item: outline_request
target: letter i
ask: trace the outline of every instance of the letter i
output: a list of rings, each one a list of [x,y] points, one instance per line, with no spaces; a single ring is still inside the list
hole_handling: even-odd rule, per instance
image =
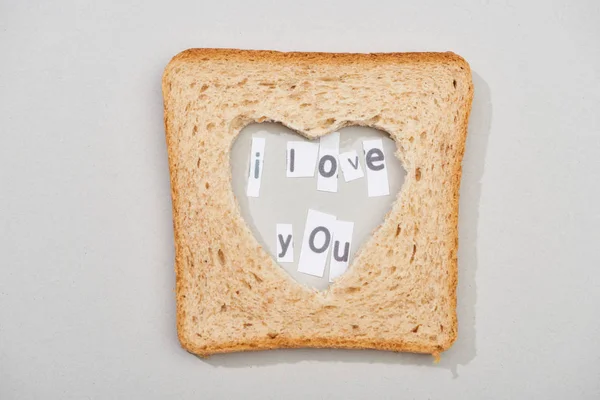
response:
[[[255,167],[255,171],[254,175],[255,179],[258,179],[260,174],[259,171],[259,160],[260,154],[258,151],[256,154]]]

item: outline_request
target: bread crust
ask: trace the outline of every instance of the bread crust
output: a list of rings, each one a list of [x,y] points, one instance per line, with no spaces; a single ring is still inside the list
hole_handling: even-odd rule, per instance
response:
[[[395,53],[351,54],[256,51],[228,49],[190,49],[177,54],[167,66],[163,76],[164,114],[173,205],[178,337],[184,349],[201,356],[227,352],[299,347],[373,349],[435,354],[447,350],[457,338],[456,304],[458,232],[458,200],[462,161],[473,94],[473,88],[469,64],[455,53]],[[278,121],[312,139],[348,125],[357,124],[386,130],[404,153],[408,178],[390,215],[373,235],[386,240],[397,226],[395,239],[380,245],[394,253],[394,261],[375,253],[378,244],[371,239],[359,252],[349,271],[325,292],[318,292],[295,283],[273,262],[259,246],[241,218],[231,191],[229,164],[219,166],[228,174],[214,173],[215,179],[206,170],[215,166],[213,161],[196,160],[195,152],[222,145],[225,156],[235,136],[249,122]],[[327,126],[310,124],[314,110],[286,120],[285,113],[270,115],[262,110],[233,105],[214,122],[223,137],[216,138],[210,130],[188,122],[192,118],[210,120],[216,106],[209,100],[237,99],[235,89],[244,93],[238,98],[254,102],[246,84],[273,80],[273,69],[284,72],[293,84],[289,88],[309,83],[308,94],[319,84],[324,66],[333,66],[354,79],[349,84],[343,75],[337,75],[333,87],[357,87],[362,70],[394,68],[399,72],[426,69],[419,77],[425,81],[439,69],[445,80],[448,67],[458,75],[452,84],[462,90],[448,106],[442,107],[440,123],[451,121],[452,129],[440,128],[446,136],[432,139],[432,145],[450,147],[446,169],[440,172],[432,165],[431,179],[444,187],[433,195],[439,204],[448,203],[440,233],[428,232],[426,239],[437,238],[439,246],[426,244],[427,251],[443,259],[418,281],[444,282],[443,299],[432,299],[424,305],[405,305],[398,300],[381,302],[375,297],[374,304],[386,304],[408,314],[424,311],[443,321],[441,332],[434,331],[433,323],[427,323],[428,332],[419,334],[420,319],[411,331],[388,332],[375,310],[363,318],[370,321],[372,329],[360,330],[340,328],[336,325],[355,321],[368,308],[366,300],[350,290],[361,280],[356,275],[376,268],[368,262],[369,258],[380,260],[380,266],[407,271],[410,243],[424,239],[418,227],[424,216],[416,216],[416,233],[397,233],[406,227],[402,219],[389,223],[388,219],[403,215],[407,207],[420,208],[409,191],[420,183],[413,177],[425,156],[410,156],[425,150],[411,145],[416,135],[408,136],[406,125],[402,125],[403,115],[389,116],[381,112],[381,118],[336,118],[346,113],[343,109],[337,111],[335,122]],[[226,221],[242,239],[236,242],[245,250],[231,258],[227,245],[219,236],[213,213],[224,213]],[[250,293],[246,304],[234,294],[238,278],[249,271],[262,277],[255,284],[257,293]],[[209,195],[199,191],[197,179],[217,187],[218,206],[207,201]],[[242,85],[237,89],[222,81],[218,71],[229,73],[234,65]],[[276,289],[282,293],[265,308],[261,299]],[[416,321],[398,312],[399,327]],[[403,282],[395,275],[388,275],[384,283],[390,287],[391,282]],[[230,315],[217,309],[220,302],[234,311]],[[366,76],[361,83],[368,87],[377,82]],[[355,314],[351,319],[339,310],[345,307]],[[207,94],[206,86],[226,89]],[[217,294],[214,287],[228,288],[230,279],[233,287]],[[235,264],[241,257],[250,260],[247,265]],[[415,257],[417,244],[413,244],[411,263]],[[427,268],[427,254],[420,262]],[[433,304],[437,306],[435,312],[426,308]],[[283,98],[295,92],[290,88]],[[398,88],[396,95],[406,94]],[[278,90],[284,84],[274,83]],[[447,115],[452,110],[454,121]],[[300,320],[302,327],[293,327]],[[194,125],[192,134],[188,125]]]

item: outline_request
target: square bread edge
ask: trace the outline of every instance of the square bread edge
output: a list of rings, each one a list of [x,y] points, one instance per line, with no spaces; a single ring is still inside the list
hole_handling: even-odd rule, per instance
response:
[[[162,81],[173,207],[178,335],[183,348],[200,356],[233,351],[305,347],[364,348],[437,354],[449,348],[457,337],[456,303],[458,230],[458,198],[462,160],[473,93],[470,68],[466,61],[453,53],[391,53],[369,54],[302,53],[219,49],[189,49],[175,56],[167,66]],[[360,250],[347,273],[322,293],[295,283],[259,245],[241,217],[230,185],[229,150],[239,131],[250,122],[279,122],[312,139],[349,125],[368,126],[385,131],[396,141],[401,159],[407,171],[406,180],[390,213]],[[365,101],[352,108],[339,105],[354,98]],[[372,98],[374,90],[385,95]]]

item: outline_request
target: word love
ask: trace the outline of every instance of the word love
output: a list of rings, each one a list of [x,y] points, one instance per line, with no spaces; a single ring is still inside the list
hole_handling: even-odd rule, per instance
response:
[[[317,190],[327,192],[338,192],[338,173],[341,169],[346,183],[365,177],[358,153],[354,150],[340,153],[340,132],[335,132],[321,138],[318,143],[302,141],[287,141],[286,156],[286,178],[314,177],[317,172]],[[366,171],[368,197],[374,197],[385,196],[389,195],[389,186],[385,155],[381,138],[362,141],[364,156],[364,163]],[[252,141],[249,174],[247,190],[247,197],[259,197],[260,188],[264,166],[265,146],[265,138],[253,137]]]
[[[323,277],[327,264],[329,260],[329,281],[343,274],[348,268],[354,223],[353,222],[337,220],[336,216],[309,209],[306,221],[298,265],[298,271],[306,274]],[[294,246],[292,224],[277,224],[276,228],[277,242],[277,262],[294,262]]]

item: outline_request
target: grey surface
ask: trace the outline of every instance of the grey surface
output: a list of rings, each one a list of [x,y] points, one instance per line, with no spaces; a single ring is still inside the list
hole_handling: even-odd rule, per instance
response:
[[[372,231],[381,224],[394,203],[406,176],[406,172],[396,154],[398,150],[396,144],[387,134],[374,129],[356,126],[340,129],[340,153],[356,149],[365,177],[346,183],[340,170],[338,178],[338,193],[317,191],[317,177],[309,178],[286,178],[286,154],[288,141],[302,141],[306,139],[280,124],[270,123],[248,125],[242,130],[233,145],[230,158],[232,177],[232,185],[242,216],[261,245],[276,259],[276,223],[291,223],[293,227],[294,253],[294,263],[279,263],[297,282],[323,291],[329,286],[329,260],[322,278],[298,272],[297,267],[300,254],[307,214],[309,208],[336,216],[338,220],[354,222],[353,240],[350,250],[350,267],[355,254],[371,235]],[[366,174],[362,144],[362,140],[382,138],[390,191],[388,196],[368,197]],[[249,170],[251,142],[253,136],[266,138],[264,166],[260,194],[257,198],[247,197],[246,192]]]
[[[8,399],[319,398],[518,399],[598,399],[600,395],[600,190],[600,122],[598,108],[600,101],[600,4],[596,1],[504,1],[350,2],[200,1],[144,2],[131,0],[92,2],[2,1],[0,12],[0,400]],[[192,46],[267,48],[286,50],[364,51],[454,50],[465,57],[473,67],[476,92],[465,159],[461,195],[458,305],[460,338],[435,366],[430,357],[370,351],[295,350],[216,356],[205,362],[180,350],[175,332],[172,218],[160,88],[161,71],[174,53]]]

